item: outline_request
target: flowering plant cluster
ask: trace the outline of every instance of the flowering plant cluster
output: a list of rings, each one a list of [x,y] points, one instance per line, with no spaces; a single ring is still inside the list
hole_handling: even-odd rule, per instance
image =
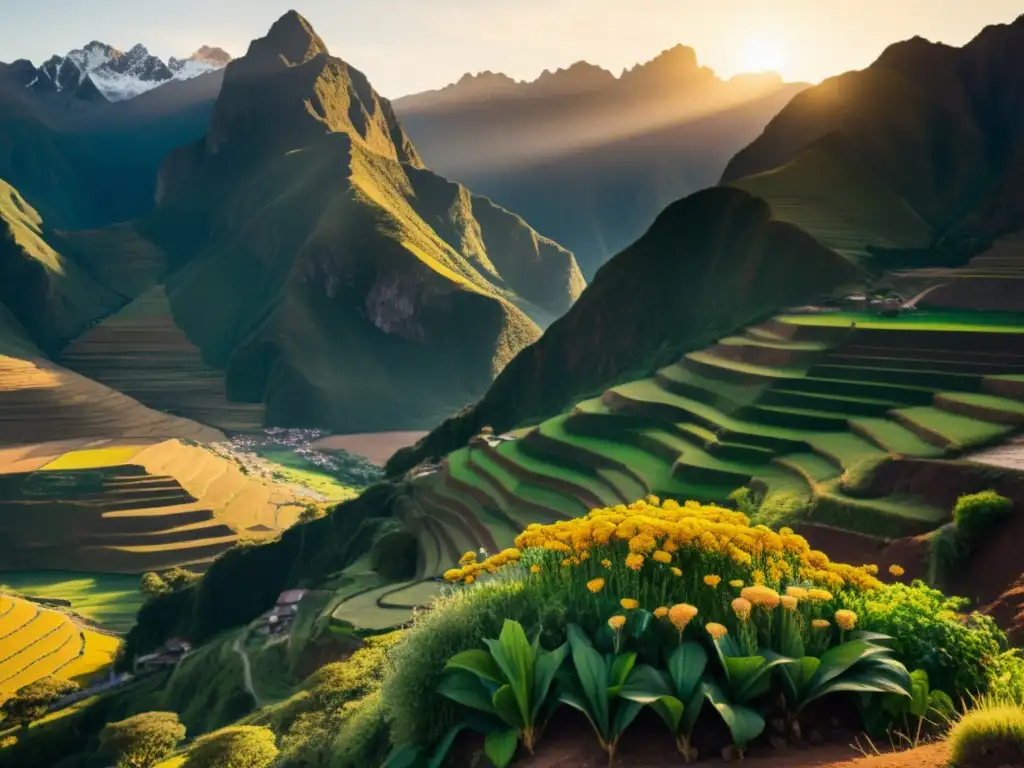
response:
[[[512,653],[495,640],[486,640],[489,650],[466,651],[453,658],[441,694],[482,711],[501,722],[490,736],[490,757],[497,766],[512,758],[517,740],[529,752],[544,729],[541,715],[564,703],[586,714],[602,746],[613,758],[620,735],[643,707],[650,706],[669,727],[685,760],[695,755],[690,735],[702,711],[722,717],[732,737],[732,749],[740,752],[766,729],[768,710],[782,701],[786,735],[799,738],[799,717],[809,703],[829,694],[855,691],[864,696],[910,697],[911,682],[907,669],[894,656],[889,637],[863,631],[844,597],[881,589],[876,567],[835,564],[791,530],[752,526],[744,514],[720,507],[647,498],[632,504],[595,510],[583,518],[529,527],[515,540],[516,547],[483,560],[470,552],[444,577],[452,583],[471,584],[486,575],[518,581],[543,605],[572,606],[563,634],[568,641],[550,654],[508,624],[502,636],[536,657],[519,672],[509,671]],[[544,664],[544,695],[530,701],[528,680]],[[519,675],[522,694],[518,710],[507,705]]]

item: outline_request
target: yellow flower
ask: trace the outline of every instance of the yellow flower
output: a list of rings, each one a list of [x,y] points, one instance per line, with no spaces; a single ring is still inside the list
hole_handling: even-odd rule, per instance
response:
[[[587,582],[586,586],[591,592],[595,594],[599,592],[604,588],[605,584],[605,580],[602,578],[597,578]]]
[[[459,561],[459,564],[464,566],[477,561],[477,553],[473,551],[468,551],[463,554]]]
[[[744,584],[743,580],[738,579],[729,581],[730,586],[734,588],[743,588]]]
[[[710,634],[715,641],[717,641],[728,634],[728,630],[724,625],[717,623],[708,623],[705,627],[706,631]]]
[[[751,578],[755,585],[759,585],[764,584],[766,578],[764,572],[760,570],[754,570],[751,575]]]
[[[446,571],[443,576],[446,581],[453,582],[460,581],[464,576],[464,571],[461,569],[451,569]]]
[[[640,571],[643,565],[645,559],[643,555],[634,553],[627,556],[625,562],[626,567],[635,571]]]
[[[621,631],[625,624],[626,618],[620,615],[609,617],[607,624],[615,632]]]
[[[561,567],[568,567],[572,565],[573,564],[571,559],[566,558],[561,561]]]
[[[810,589],[807,594],[807,596],[810,600],[819,601],[830,601],[833,599],[833,595],[826,590],[820,589]]]
[[[475,581],[475,577],[471,575],[469,575],[464,578],[464,583],[468,585],[471,584]]]
[[[673,567],[672,566],[671,571],[675,576],[680,577],[682,576],[682,570],[677,567]]]
[[[812,621],[812,628],[821,630],[824,629],[828,629],[831,625],[830,621],[823,619],[816,619]]]
[[[781,603],[784,609],[792,611],[796,610],[798,606],[798,598],[794,597],[790,595],[786,595],[781,597]]]
[[[661,606],[656,608],[654,612],[654,616],[659,619],[667,617],[669,613],[669,609],[665,606]]]
[[[612,565],[611,561],[608,559],[604,559],[600,561],[601,566],[602,566],[607,569],[610,569]]]
[[[746,599],[742,597],[738,597],[732,601],[731,606],[734,613],[741,622],[745,622],[749,619],[752,607],[751,603]]]
[[[672,559],[671,554],[663,550],[658,549],[653,553],[652,558],[657,562],[664,564],[670,563]]]
[[[541,570],[541,566],[539,564],[535,564],[530,567],[530,572],[534,574],[538,574]]]
[[[698,613],[698,609],[692,605],[686,603],[673,605],[668,612],[669,620],[680,634]]]
[[[799,599],[806,599],[808,596],[808,590],[804,588],[795,586],[790,586],[786,591],[786,595]]]
[[[629,598],[623,598],[619,601],[622,608],[626,610],[632,610],[637,608],[639,604],[635,599]]]
[[[835,614],[835,620],[837,625],[844,630],[851,630],[856,626],[857,616],[853,611],[847,610],[838,610]]]
[[[713,588],[717,588],[717,587],[721,581],[721,577],[717,575],[709,574],[710,575],[705,575],[703,580],[706,585]]]
[[[749,601],[751,604],[760,606],[769,610],[772,610],[778,606],[780,602],[780,597],[776,591],[760,584],[755,586],[744,588],[741,592],[741,596]]]
[[[903,567],[894,564],[889,567],[889,571],[891,575],[897,578],[904,576],[905,571]]]

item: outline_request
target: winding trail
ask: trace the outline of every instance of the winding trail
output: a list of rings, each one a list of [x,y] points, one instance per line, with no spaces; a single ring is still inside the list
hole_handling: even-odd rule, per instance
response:
[[[244,640],[248,632],[248,628],[243,628],[239,633],[235,639],[232,646],[232,650],[236,652],[241,659],[243,667],[243,686],[247,693],[252,696],[256,709],[262,708],[263,704],[254,687],[250,660],[246,652],[243,647]]]

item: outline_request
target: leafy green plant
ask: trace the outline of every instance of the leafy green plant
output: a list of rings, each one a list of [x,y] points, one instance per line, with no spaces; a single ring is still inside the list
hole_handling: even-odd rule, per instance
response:
[[[620,654],[610,653],[602,655],[594,646],[584,630],[572,623],[566,630],[575,674],[564,675],[561,680],[560,701],[582,712],[590,722],[601,746],[613,761],[620,737],[644,706],[645,701],[653,701],[661,698],[664,692],[652,668],[644,666],[636,669],[636,654],[631,652]],[[652,684],[650,690],[644,690],[643,679],[648,679]],[[631,692],[631,699],[620,695],[627,687]]]
[[[438,688],[439,693],[502,723],[506,728],[488,733],[485,744],[486,754],[498,768],[507,765],[514,755],[517,742],[521,742],[526,750],[532,754],[537,737],[557,699],[549,695],[555,676],[567,654],[566,644],[548,653],[540,647],[539,636],[531,643],[521,625],[515,620],[506,620],[498,639],[485,639],[488,650],[472,649],[457,654],[448,661],[445,668],[449,673]]]
[[[1013,511],[1013,502],[1008,498],[1001,496],[993,490],[988,490],[979,493],[961,496],[953,508],[953,520],[960,535],[967,543],[972,544],[983,539],[987,535]]]
[[[430,750],[414,745],[407,745],[395,748],[387,757],[382,768],[440,768],[444,763],[454,743],[456,737],[466,726],[461,723],[449,729],[434,748]]]
[[[797,662],[782,669],[783,689],[790,717],[791,734],[799,738],[799,715],[813,702],[825,696],[841,692],[850,692],[864,694],[889,694],[899,698],[912,698],[912,680],[904,665],[895,659],[891,649],[880,643],[888,639],[883,636],[871,635],[855,638],[825,651],[820,657],[804,656]]]

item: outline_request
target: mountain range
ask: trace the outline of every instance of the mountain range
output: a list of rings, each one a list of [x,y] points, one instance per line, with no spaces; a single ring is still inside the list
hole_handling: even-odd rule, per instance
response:
[[[890,46],[868,68],[833,77],[796,95],[751,143],[729,160],[721,180],[723,188],[698,193],[669,206],[645,235],[598,270],[580,301],[535,344],[514,360],[475,406],[441,425],[415,447],[398,453],[388,466],[393,473],[460,447],[485,424],[501,431],[547,417],[618,380],[637,377],[733,331],[794,301],[803,282],[808,297],[862,281],[889,268],[955,266],[986,250],[999,237],[1024,230],[1024,209],[1019,192],[1024,186],[1023,18],[1012,23],[988,26],[961,49],[916,38]],[[820,244],[821,250],[790,247],[790,238]]]
[[[260,423],[354,431],[429,426],[477,397],[506,363],[573,303],[585,285],[572,254],[534,231],[520,218],[427,169],[386,99],[378,95],[363,74],[333,55],[302,17],[290,11],[227,68],[181,83],[172,83],[94,114],[153,121],[166,92],[176,86],[193,93],[204,78],[223,78],[201,133],[164,157],[150,191],[151,210],[133,219],[86,231],[65,228],[85,199],[69,199],[64,183],[52,189],[14,163],[6,172],[32,183],[8,182],[1,211],[6,237],[0,267],[11,347],[28,339],[60,362],[138,398],[219,425],[235,424],[231,400],[262,405]],[[43,121],[28,108],[20,115],[36,143],[51,137],[50,168],[64,164],[72,177],[83,169],[60,146],[68,132],[38,133]],[[168,396],[164,363],[164,359],[196,373]],[[92,137],[89,119],[77,118],[75,138]],[[183,111],[176,107],[156,121],[165,131]],[[202,101],[184,98],[186,114]]]
[[[764,126],[805,84],[783,82],[776,74],[741,75],[725,81],[698,63],[694,49],[679,45],[646,62],[625,70],[619,76],[585,61],[542,74],[534,81],[520,82],[499,73],[468,74],[448,87],[396,99],[394,108],[428,164],[526,216],[540,231],[572,249],[589,279],[603,262],[638,238],[665,206],[684,195],[715,183],[730,157],[757,136]]]
[[[56,54],[32,71],[31,64],[23,61],[13,63],[25,87],[34,93],[61,96],[66,101],[106,101],[115,102],[127,100],[174,80],[186,80],[224,67],[231,61],[231,56],[221,49],[203,46],[185,60],[172,57],[166,63],[150,53],[144,45],[138,44],[125,53],[105,43],[93,41],[79,49],[75,49],[62,56]]]

